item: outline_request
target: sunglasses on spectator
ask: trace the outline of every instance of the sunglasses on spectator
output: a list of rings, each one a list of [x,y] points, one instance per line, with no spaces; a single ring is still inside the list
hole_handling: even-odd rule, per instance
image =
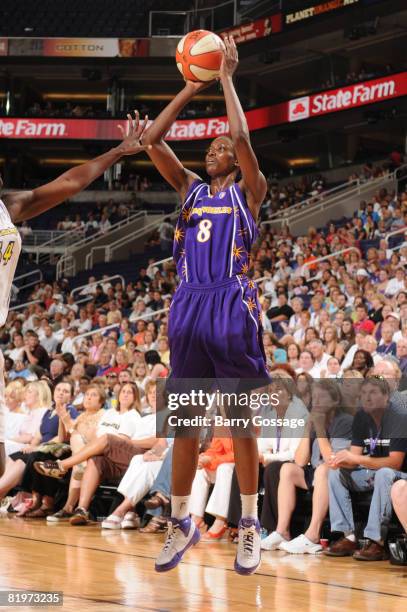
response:
[[[109,374],[108,373],[107,378],[117,378],[117,374]]]

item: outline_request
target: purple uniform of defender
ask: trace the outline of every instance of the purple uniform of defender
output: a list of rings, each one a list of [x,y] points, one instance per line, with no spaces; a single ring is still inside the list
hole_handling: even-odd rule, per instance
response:
[[[268,380],[262,338],[259,307],[256,284],[248,278],[250,248],[258,235],[258,230],[244,196],[237,183],[213,196],[210,192],[210,185],[196,179],[190,186],[177,222],[174,238],[174,257],[181,280],[171,305],[169,317],[169,335],[172,376],[176,378],[218,378]]]

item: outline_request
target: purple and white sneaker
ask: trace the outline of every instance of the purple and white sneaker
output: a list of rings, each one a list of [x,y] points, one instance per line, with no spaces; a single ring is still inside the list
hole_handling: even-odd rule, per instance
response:
[[[243,575],[249,575],[255,572],[259,565],[261,560],[261,546],[260,525],[258,519],[248,518],[242,518],[239,523],[238,540],[238,547],[234,565],[234,568],[237,573]]]
[[[189,516],[181,520],[174,518],[170,518],[168,522],[168,530],[166,540],[164,546],[155,563],[155,571],[162,572],[168,571],[176,567],[180,562],[185,552],[192,546],[198,543],[200,539],[200,532],[192,519]]]

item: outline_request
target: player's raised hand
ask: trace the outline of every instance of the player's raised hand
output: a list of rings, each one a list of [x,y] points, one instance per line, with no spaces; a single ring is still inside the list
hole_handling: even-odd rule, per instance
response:
[[[185,78],[186,87],[190,88],[194,95],[208,88],[213,85],[216,81],[216,79],[214,80],[202,82],[203,81],[194,81],[186,80]]]
[[[235,71],[238,65],[238,53],[235,41],[233,36],[229,35],[224,37],[223,41],[225,46],[223,53],[223,57],[220,70],[220,79],[231,77]]]
[[[126,131],[120,124],[118,127],[122,133],[123,139],[122,143],[118,146],[119,152],[123,155],[131,155],[136,154],[144,150],[151,149],[151,145],[142,145],[142,136],[148,124],[148,116],[146,115],[141,123],[140,120],[139,113],[136,109],[134,112],[134,120],[131,114],[127,114],[127,126]]]

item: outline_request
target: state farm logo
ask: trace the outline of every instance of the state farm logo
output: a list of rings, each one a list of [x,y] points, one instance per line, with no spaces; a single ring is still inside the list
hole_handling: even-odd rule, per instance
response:
[[[0,137],[19,138],[45,138],[62,137],[66,135],[66,124],[61,122],[44,121],[40,120],[16,119],[0,119]]]
[[[167,133],[166,137],[171,140],[206,139],[204,138],[218,137],[229,133],[229,124],[226,117],[219,117],[206,120],[196,121],[177,121],[173,123],[171,128]]]
[[[310,100],[309,95],[305,97],[299,98],[289,101],[289,121],[291,122],[304,119],[310,117]]]

